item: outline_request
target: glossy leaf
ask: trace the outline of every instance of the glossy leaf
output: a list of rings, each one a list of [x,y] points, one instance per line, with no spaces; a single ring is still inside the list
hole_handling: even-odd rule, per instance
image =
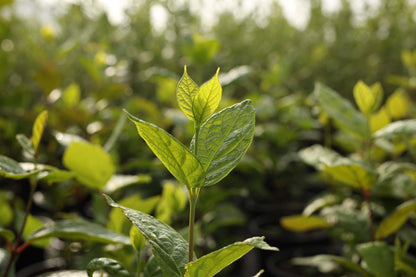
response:
[[[114,174],[106,184],[103,190],[107,193],[112,193],[120,189],[131,185],[136,184],[150,183],[152,179],[150,175],[145,174],[131,175],[120,175]]]
[[[288,230],[296,232],[305,232],[313,230],[327,228],[331,226],[324,218],[316,216],[293,215],[291,216],[286,216],[281,218],[280,222],[282,226]]]
[[[353,88],[353,93],[355,101],[360,110],[363,114],[368,115],[376,111],[380,106],[381,102],[383,98],[383,91],[379,82],[370,87],[360,80]]]
[[[30,139],[23,134],[18,134],[17,133],[16,138],[18,142],[26,152],[33,156],[35,153],[32,142]]]
[[[394,269],[394,260],[393,255],[390,249],[389,245],[384,242],[370,242],[358,245],[357,248],[359,253],[363,259],[366,264],[367,270],[376,276],[374,277],[393,277],[397,275]]]
[[[76,179],[83,184],[91,188],[102,190],[105,185],[115,172],[115,167],[111,159],[110,155],[106,152],[98,145],[82,142],[72,142],[64,153],[63,162],[66,167],[75,173]]]
[[[198,85],[193,81],[187,73],[187,68],[185,65],[183,75],[180,80],[176,89],[176,95],[179,108],[180,108],[185,115],[187,117],[192,120],[194,120],[194,114],[192,109],[193,105],[193,100],[199,89]]]
[[[325,168],[325,164],[332,164],[344,159],[343,157],[336,152],[328,148],[316,144],[312,146],[302,149],[298,154],[301,160],[307,164],[316,168],[317,170],[321,170]]]
[[[32,134],[32,142],[33,148],[35,153],[37,153],[39,144],[45,127],[48,114],[48,112],[46,111],[44,111],[40,113],[35,120],[33,127]]]
[[[415,136],[416,134],[416,120],[412,119],[408,119],[410,120],[406,120],[396,121],[377,131],[374,135],[375,138],[392,138],[396,136]]]
[[[100,225],[90,222],[83,220],[78,219],[74,220],[67,220],[59,221],[44,227],[31,234],[28,238],[29,241],[39,240],[45,238],[55,237],[67,239],[71,239],[91,241],[107,243],[112,243],[130,245],[130,241],[129,237],[118,233],[113,232],[105,228]]]
[[[214,276],[235,261],[239,259],[247,253],[254,248],[258,248],[264,250],[279,251],[279,249],[275,247],[272,247],[263,241],[265,237],[253,237],[241,242],[237,242],[203,256],[196,260],[187,264],[186,269],[185,277],[209,277]]]
[[[15,237],[14,233],[11,231],[7,229],[1,228],[0,226],[0,236],[3,237],[9,241],[13,241]]]
[[[375,174],[368,167],[356,162],[348,160],[345,160],[344,162],[331,165],[325,165],[324,172],[337,181],[348,185],[355,188],[362,189],[370,189],[374,186],[376,178]]]
[[[201,127],[199,133],[199,138],[196,143],[197,151],[197,156],[206,172],[206,179],[204,186],[214,185],[229,174],[231,170],[235,167],[244,155],[249,147],[253,139],[255,123],[255,111],[250,100],[249,99],[222,110],[209,118]]]
[[[157,262],[166,276],[183,276],[184,272],[184,267],[188,259],[188,243],[184,238],[171,227],[149,215],[144,213],[121,206],[114,202],[110,197],[106,196],[108,203],[114,207],[121,208],[123,212],[129,219],[145,237],[152,246],[153,248],[153,253]]]
[[[145,141],[149,147],[153,152],[161,161],[173,176],[180,182],[184,184],[189,188],[202,186],[205,179],[205,173],[199,160],[181,143],[175,138],[162,129],[154,125],[137,118],[127,113],[131,121],[135,124],[139,134]]]
[[[319,102],[324,110],[327,112],[330,117],[334,119],[339,126],[348,131],[363,139],[368,137],[370,132],[368,123],[361,113],[360,113],[352,106],[350,102],[340,96],[334,91],[328,87],[327,87],[319,83],[315,85],[314,93]]]
[[[326,194],[322,196],[319,196],[316,198],[305,207],[302,214],[305,216],[309,216],[316,212],[317,211],[327,206],[329,206],[338,203],[341,199],[341,198],[335,195],[331,194]]]
[[[410,216],[416,209],[416,200],[410,200],[403,203],[395,209],[395,211],[382,221],[376,232],[375,237],[377,240],[388,236],[396,231],[407,221]]]
[[[37,174],[42,170],[37,170],[28,172],[23,169],[19,163],[12,159],[5,156],[0,155],[0,176],[17,180],[29,177]]]
[[[207,82],[202,85],[197,93],[194,98],[192,108],[194,119],[197,125],[201,124],[213,114],[217,108],[220,102],[222,95],[222,88],[218,78],[219,69],[218,67],[216,74]]]
[[[89,277],[92,277],[94,272],[97,271],[105,272],[109,274],[114,277],[130,277],[131,275],[119,262],[113,259],[102,257],[100,258],[96,258],[90,261],[87,266],[87,273]]]

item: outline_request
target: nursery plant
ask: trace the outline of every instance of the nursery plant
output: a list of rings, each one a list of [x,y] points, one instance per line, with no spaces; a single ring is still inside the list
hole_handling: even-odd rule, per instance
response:
[[[331,89],[321,84],[316,84],[314,94],[321,110],[321,119],[324,124],[334,123],[337,131],[334,135],[326,132],[325,145],[314,145],[300,151],[299,156],[302,161],[314,167],[327,182],[331,184],[327,191],[315,198],[306,206],[301,215],[288,216],[281,219],[281,224],[288,229],[297,232],[304,232],[325,228],[337,241],[335,255],[326,253],[311,257],[293,259],[294,264],[316,266],[324,272],[336,271],[342,267],[353,274],[361,276],[414,276],[416,272],[416,259],[408,247],[415,246],[414,214],[416,207],[414,150],[414,142],[416,121],[412,119],[402,119],[410,114],[412,106],[409,96],[404,90],[398,89],[388,97],[383,106],[383,89],[379,83],[369,86],[360,80],[354,87],[353,94],[358,110],[348,101]],[[344,156],[331,148],[335,148],[343,150]]]

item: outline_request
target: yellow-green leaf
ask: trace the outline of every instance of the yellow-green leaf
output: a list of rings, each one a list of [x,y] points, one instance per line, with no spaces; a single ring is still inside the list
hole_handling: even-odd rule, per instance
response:
[[[371,132],[372,134],[388,125],[391,121],[391,119],[385,108],[381,108],[377,113],[371,115],[370,120],[370,126]]]
[[[192,108],[195,122],[199,125],[201,124],[213,114],[217,108],[220,102],[222,95],[222,88],[218,78],[219,70],[218,67],[216,74],[207,82],[202,85],[199,90],[197,94],[195,95]]]
[[[189,119],[194,120],[194,116],[192,108],[194,98],[197,93],[199,89],[198,85],[193,81],[187,73],[187,68],[185,65],[183,75],[180,80],[177,86],[176,90],[176,94],[177,100],[179,107],[182,111]]]
[[[353,92],[356,103],[360,110],[363,114],[368,115],[376,111],[379,107],[381,103],[383,96],[383,91],[379,82],[375,84],[370,87],[360,80],[354,87]]]
[[[189,188],[202,186],[205,180],[205,173],[200,162],[184,145],[171,135],[162,129],[152,124],[137,118],[126,112],[130,120],[135,124],[139,134],[153,152],[161,161],[172,175],[180,182],[184,184]]]
[[[46,111],[42,111],[37,117],[34,123],[32,133],[32,142],[35,153],[37,153],[39,144],[45,127],[48,114],[48,112]]]
[[[392,119],[396,120],[405,117],[408,113],[410,109],[411,102],[407,95],[405,91],[401,89],[397,89],[387,100],[385,106],[388,113]]]
[[[72,83],[63,91],[62,95],[62,99],[64,103],[67,107],[73,107],[79,103],[81,93],[78,84],[74,83]]]
[[[382,221],[376,232],[375,237],[377,240],[388,236],[396,231],[406,222],[409,217],[416,209],[416,199],[405,202],[396,208],[394,212]]]
[[[343,162],[338,164],[330,165],[325,165],[324,173],[326,173],[337,181],[351,186],[360,189],[370,189],[374,186],[375,180],[375,175],[372,171],[361,164],[346,160]]]
[[[283,227],[291,231],[298,232],[304,232],[319,229],[327,228],[331,226],[325,219],[317,216],[291,215],[293,216],[288,216],[281,218],[280,222]]]

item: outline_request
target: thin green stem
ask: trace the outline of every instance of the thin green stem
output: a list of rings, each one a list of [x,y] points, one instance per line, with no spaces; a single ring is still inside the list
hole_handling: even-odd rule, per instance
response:
[[[199,137],[200,125],[195,123],[195,134],[194,141],[193,154],[196,155],[197,155],[197,146],[199,141]]]
[[[189,221],[188,242],[188,260],[189,262],[193,261],[193,255],[194,249],[193,251],[194,245],[194,227],[195,217],[196,205],[200,190],[200,188],[191,188],[188,192],[190,204],[189,215]]]

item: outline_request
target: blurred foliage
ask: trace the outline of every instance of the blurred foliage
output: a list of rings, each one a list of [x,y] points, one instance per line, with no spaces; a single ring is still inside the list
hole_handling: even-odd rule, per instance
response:
[[[357,140],[347,132],[338,133],[327,116],[310,95],[317,81],[335,89],[342,97],[352,100],[354,87],[359,79],[369,86],[379,81],[384,93],[382,108],[370,118],[371,132],[377,131],[392,121],[414,117],[413,103],[416,84],[416,42],[415,5],[407,1],[381,0],[377,11],[364,7],[365,20],[358,20],[349,1],[343,0],[341,9],[333,13],[324,12],[320,0],[311,1],[310,20],[304,29],[296,29],[287,22],[279,5],[273,2],[269,14],[259,23],[259,14],[254,11],[238,18],[230,10],[216,14],[214,24],[208,25],[187,3],[179,4],[172,0],[146,0],[135,2],[126,12],[126,21],[118,25],[111,24],[107,16],[91,2],[58,6],[51,9],[53,20],[47,24],[34,16],[29,19],[20,15],[18,8],[24,1],[0,1],[0,154],[28,164],[34,162],[34,157],[20,146],[28,141],[16,134],[31,135],[34,119],[41,111],[48,110],[47,125],[39,145],[37,163],[52,166],[47,177],[41,178],[34,199],[33,222],[81,217],[85,217],[125,235],[129,235],[130,225],[118,214],[110,213],[102,198],[97,196],[97,185],[84,185],[82,175],[85,168],[79,168],[75,179],[65,170],[71,167],[71,159],[63,157],[68,145],[73,141],[78,141],[78,146],[91,145],[91,153],[99,152],[110,159],[104,167],[112,168],[119,178],[109,180],[98,173],[99,189],[107,192],[120,203],[152,213],[177,227],[185,226],[187,216],[184,212],[183,196],[177,185],[170,182],[171,177],[143,143],[138,143],[136,131],[126,126],[122,108],[165,129],[187,144],[191,142],[192,124],[179,112],[175,99],[176,83],[185,64],[197,83],[208,79],[217,67],[221,67],[220,81],[224,88],[222,108],[245,98],[253,99],[257,111],[255,140],[249,151],[235,171],[218,185],[203,192],[199,200],[197,226],[205,239],[197,242],[202,253],[235,240],[234,236],[242,236],[241,225],[262,212],[266,203],[281,204],[285,210],[326,190],[326,186],[311,170],[298,160],[297,150],[316,143],[324,144],[344,153],[352,153],[358,149]],[[136,265],[131,252],[122,247],[109,249],[98,243],[88,243],[68,240],[64,245],[52,240],[45,251],[45,258],[57,256],[56,251],[74,268],[84,269],[90,258],[106,255],[121,261],[125,257],[125,268]],[[0,179],[0,188],[0,226],[17,232],[20,220],[17,215],[23,211],[29,192],[28,180]],[[404,199],[412,195],[413,176],[402,176],[391,180],[387,176],[378,192],[382,194],[388,189]],[[167,15],[167,24],[162,30],[153,26],[152,9],[162,6]],[[343,214],[345,228],[349,229],[350,219],[360,216],[336,208],[325,211],[329,217]],[[409,157],[405,143],[394,145],[394,158]],[[390,212],[398,201],[384,201],[383,205]],[[32,15],[41,14],[41,8],[34,1]],[[361,228],[356,240],[366,240]],[[384,156],[383,151],[376,151],[375,156]],[[398,242],[397,249],[407,248]],[[102,149],[93,149],[94,145],[102,145]],[[173,191],[172,198],[168,198],[168,191]],[[413,236],[411,231],[402,235]]]

